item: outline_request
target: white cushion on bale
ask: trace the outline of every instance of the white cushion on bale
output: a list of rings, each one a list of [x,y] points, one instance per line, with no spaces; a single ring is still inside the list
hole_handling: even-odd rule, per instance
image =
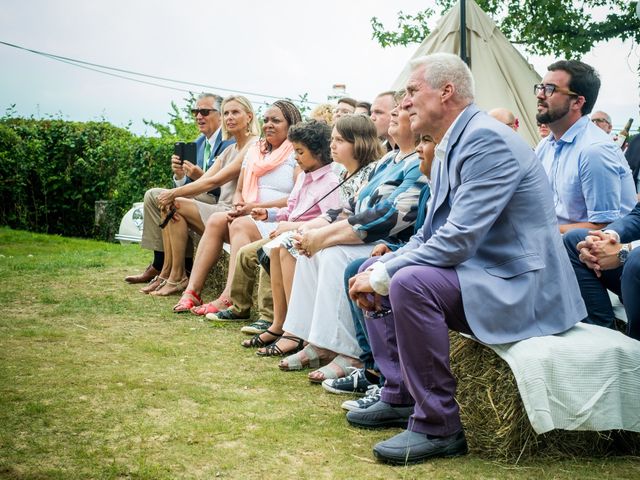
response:
[[[556,429],[601,431],[621,429],[640,433],[640,342],[616,331],[602,327],[580,323],[564,333],[552,336],[536,337],[509,344],[488,346],[507,362],[513,373],[529,420],[536,433],[541,434]]]

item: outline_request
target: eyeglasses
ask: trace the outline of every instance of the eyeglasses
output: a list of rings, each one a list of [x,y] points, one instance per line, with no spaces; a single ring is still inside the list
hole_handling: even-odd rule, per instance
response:
[[[609,125],[611,125],[611,124],[607,119],[601,118],[593,118],[590,120],[594,123],[605,123]]]
[[[540,93],[544,93],[545,97],[549,97],[553,95],[553,93],[557,92],[559,93],[577,97],[580,96],[579,94],[567,89],[558,86],[554,84],[535,84],[534,87],[534,95],[538,96]]]
[[[198,113],[204,117],[208,116],[211,112],[216,112],[219,110],[213,109],[201,108],[203,109],[191,109],[191,113],[195,116],[197,116]]]

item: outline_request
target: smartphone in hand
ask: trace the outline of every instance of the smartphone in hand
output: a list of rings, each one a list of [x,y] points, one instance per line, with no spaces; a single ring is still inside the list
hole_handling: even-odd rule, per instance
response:
[[[185,142],[176,142],[174,145],[174,155],[178,156],[180,159],[180,164],[182,165],[184,161],[184,150]]]
[[[184,143],[184,147],[183,152],[184,156],[180,158],[187,161],[188,161],[194,165],[197,165],[197,144],[194,142],[187,142],[189,143]]]

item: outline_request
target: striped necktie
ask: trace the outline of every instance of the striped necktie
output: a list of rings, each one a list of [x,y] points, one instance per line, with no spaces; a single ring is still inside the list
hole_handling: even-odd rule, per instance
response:
[[[211,145],[209,141],[210,140],[205,140],[204,156],[203,163],[203,171],[206,172],[208,166],[209,160],[209,158],[211,154]]]

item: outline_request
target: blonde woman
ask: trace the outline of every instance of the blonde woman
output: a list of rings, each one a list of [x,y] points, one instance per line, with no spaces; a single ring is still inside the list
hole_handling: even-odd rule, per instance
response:
[[[248,148],[256,142],[259,128],[251,103],[244,96],[229,96],[222,103],[223,122],[222,127],[223,138],[227,139],[233,137],[236,143],[225,150],[216,160],[211,168],[201,177],[195,181],[163,192],[158,197],[158,204],[168,212],[172,206],[177,212],[163,230],[163,237],[165,260],[160,277],[146,287],[147,294],[164,296],[181,292],[187,283],[184,266],[184,255],[187,242],[189,228],[202,235],[208,218],[214,213],[230,211],[243,160]],[[219,198],[217,203],[209,204],[189,198],[204,192],[209,192],[219,188]]]

